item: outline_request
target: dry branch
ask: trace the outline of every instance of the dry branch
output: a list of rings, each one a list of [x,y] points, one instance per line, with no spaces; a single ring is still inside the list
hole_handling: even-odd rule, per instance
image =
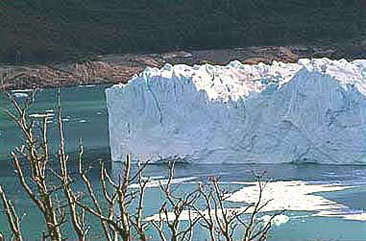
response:
[[[100,223],[105,240],[110,241],[124,240],[129,241],[137,239],[144,241],[149,240],[146,230],[152,226],[161,240],[181,241],[190,241],[194,239],[194,229],[198,225],[207,232],[207,237],[212,241],[221,240],[232,241],[237,238],[239,230],[243,232],[241,240],[246,241],[263,241],[267,239],[273,219],[282,212],[273,213],[268,223],[258,222],[258,216],[270,201],[263,201],[263,193],[267,183],[262,181],[261,176],[256,176],[259,188],[259,193],[257,202],[240,209],[227,208],[227,199],[229,193],[222,188],[218,178],[210,178],[207,184],[199,183],[196,189],[184,194],[178,193],[173,182],[175,171],[175,163],[169,163],[169,175],[166,184],[160,183],[160,189],[165,198],[158,211],[158,218],[149,221],[144,218],[144,204],[146,191],[151,180],[142,175],[148,163],[138,165],[137,170],[132,171],[132,160],[128,154],[121,173],[115,181],[110,175],[102,161],[100,167],[100,187],[102,192],[102,196],[97,196],[86,170],[83,169],[83,159],[84,149],[81,139],[79,144],[78,167],[78,173],[86,189],[82,192],[73,191],[73,182],[69,168],[69,159],[65,149],[65,140],[63,130],[61,102],[59,91],[57,110],[59,147],[56,161],[59,166],[59,172],[50,167],[50,157],[47,120],[51,118],[47,114],[32,118],[27,112],[34,100],[34,93],[21,105],[9,94],[7,95],[13,104],[14,110],[7,113],[14,120],[24,136],[24,144],[13,151],[11,155],[18,179],[28,197],[42,213],[46,229],[42,236],[43,240],[59,241],[63,240],[62,234],[63,224],[70,221],[73,229],[79,241],[86,241],[89,229],[86,220],[86,212]],[[0,185],[0,195],[10,228],[16,241],[22,241],[22,236],[19,219],[12,204],[7,198]],[[41,135],[37,135],[34,127],[40,122]],[[87,196],[91,201],[91,205],[85,203],[81,198]],[[50,181],[50,176],[58,177],[56,185]],[[131,184],[137,184],[137,188],[131,188]],[[187,220],[182,221],[187,213]]]
[[[13,240],[18,241],[22,241],[23,239],[20,227],[21,220],[20,219],[16,213],[14,206],[11,202],[7,197],[1,185],[0,186],[0,197],[1,197],[5,213],[7,217],[9,225],[13,235]]]

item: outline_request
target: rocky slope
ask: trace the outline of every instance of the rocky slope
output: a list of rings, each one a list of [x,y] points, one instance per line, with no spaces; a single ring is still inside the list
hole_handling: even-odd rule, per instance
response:
[[[271,45],[292,45],[323,41],[330,42],[337,42],[361,36],[365,31],[365,16],[362,5],[365,0],[331,0],[327,1],[311,0],[199,0],[119,0],[69,0],[57,1],[35,0],[18,0],[16,1],[0,1],[0,62],[16,63],[21,62],[40,62],[76,59],[100,54],[142,52],[159,52],[179,49],[211,49]]]
[[[107,55],[97,56],[92,59],[77,62],[71,61],[67,62],[43,64],[34,64],[0,65],[0,88],[11,89],[43,88],[65,86],[72,86],[86,84],[125,83],[135,75],[139,74],[145,67],[161,67],[167,63],[176,64],[181,63],[190,65],[207,63],[224,65],[233,60],[238,60],[244,63],[251,64],[257,64],[261,62],[268,64],[272,63],[272,61],[295,62],[302,58],[326,57],[334,59],[339,59],[343,58],[350,60],[361,58],[366,58],[366,41],[361,38],[343,42],[328,44],[315,44],[284,46],[263,46],[228,49],[218,49],[204,50],[167,52],[158,54],[133,54]]]

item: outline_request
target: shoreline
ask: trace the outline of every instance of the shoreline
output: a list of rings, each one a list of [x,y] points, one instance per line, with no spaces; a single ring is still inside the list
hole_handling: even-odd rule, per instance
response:
[[[195,50],[189,51],[183,50],[158,54],[114,54],[99,56],[83,62],[70,62],[42,64],[22,64],[16,65],[0,64],[0,89],[5,90],[15,90],[43,88],[72,87],[82,85],[93,85],[108,84],[127,83],[133,76],[138,74],[147,67],[163,67],[166,63],[175,64],[184,64],[191,65],[208,63],[213,64],[224,65],[233,60],[238,60],[245,64],[257,64],[261,62],[268,64],[277,61],[292,63],[296,62],[302,58],[316,58],[345,59],[350,60],[366,58],[366,40],[358,39],[342,43],[336,43],[324,45],[312,45],[306,46],[302,45],[290,46],[262,46],[228,49]]]

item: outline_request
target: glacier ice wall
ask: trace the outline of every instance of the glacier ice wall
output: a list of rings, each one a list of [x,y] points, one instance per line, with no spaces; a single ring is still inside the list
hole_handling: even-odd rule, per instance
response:
[[[241,163],[245,162],[258,163],[307,162],[341,164],[366,163],[366,60],[358,60],[350,62],[343,60],[335,61],[327,59],[302,59],[296,64],[274,62],[270,65],[261,64],[255,65],[244,65],[236,60],[225,66],[199,65],[192,66],[182,65],[165,65],[162,69],[148,68],[124,85],[116,85],[106,90],[109,115],[110,146],[113,160],[118,161],[128,153],[132,154],[135,159],[146,160],[156,160],[174,158],[179,158],[202,163]]]

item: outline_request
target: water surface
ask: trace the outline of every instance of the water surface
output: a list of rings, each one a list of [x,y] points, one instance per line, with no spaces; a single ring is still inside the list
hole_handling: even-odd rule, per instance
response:
[[[178,186],[183,192],[191,190],[196,186],[198,180],[204,180],[211,176],[220,176],[224,187],[234,192],[238,190],[244,186],[243,182],[254,181],[253,172],[259,172],[266,171],[266,176],[274,181],[302,181],[313,184],[349,185],[354,187],[346,190],[328,193],[316,193],[328,199],[347,206],[350,212],[355,211],[359,212],[366,209],[366,166],[347,165],[285,164],[260,164],[229,164],[205,165],[184,163],[177,165],[176,178],[182,178],[182,183]],[[62,90],[63,117],[68,151],[72,156],[77,153],[79,138],[82,138],[85,146],[85,163],[96,166],[89,175],[96,190],[100,191],[99,185],[98,160],[107,160],[109,170],[115,178],[121,171],[121,163],[110,163],[108,132],[108,116],[104,93],[105,85],[95,87],[82,87],[66,88]],[[274,241],[291,240],[366,240],[366,222],[351,220],[345,220],[341,218],[319,217],[313,216],[313,212],[300,212],[290,211],[285,213],[291,219],[286,223],[273,228],[270,239]],[[43,229],[41,216],[32,203],[28,201],[17,180],[8,155],[10,150],[20,143],[21,135],[15,126],[4,116],[0,116],[0,182],[4,187],[20,213],[26,213],[22,225],[28,241],[40,238]],[[56,89],[48,89],[38,92],[37,101],[31,109],[31,113],[38,113],[42,110],[48,110],[49,114],[55,109],[56,99]],[[157,207],[163,202],[163,195],[159,191],[158,187],[150,187],[146,193],[145,210],[145,215],[151,215],[157,212]],[[149,165],[144,175],[163,180],[167,175],[167,166],[163,164]],[[7,235],[8,229],[4,213],[0,212],[0,230]],[[56,135],[56,119],[49,122],[51,129],[50,140]],[[98,225],[92,222],[92,229],[91,234],[95,235],[99,232]],[[198,231],[195,240],[201,240],[205,238],[203,233]],[[76,178],[75,188],[83,189],[82,183]],[[2,108],[9,108],[9,104],[1,99]],[[71,239],[75,236],[70,228],[66,230]],[[149,230],[152,240],[158,240],[154,232]],[[76,162],[70,162],[71,168],[76,170]],[[57,147],[57,142],[51,142],[52,147]]]

